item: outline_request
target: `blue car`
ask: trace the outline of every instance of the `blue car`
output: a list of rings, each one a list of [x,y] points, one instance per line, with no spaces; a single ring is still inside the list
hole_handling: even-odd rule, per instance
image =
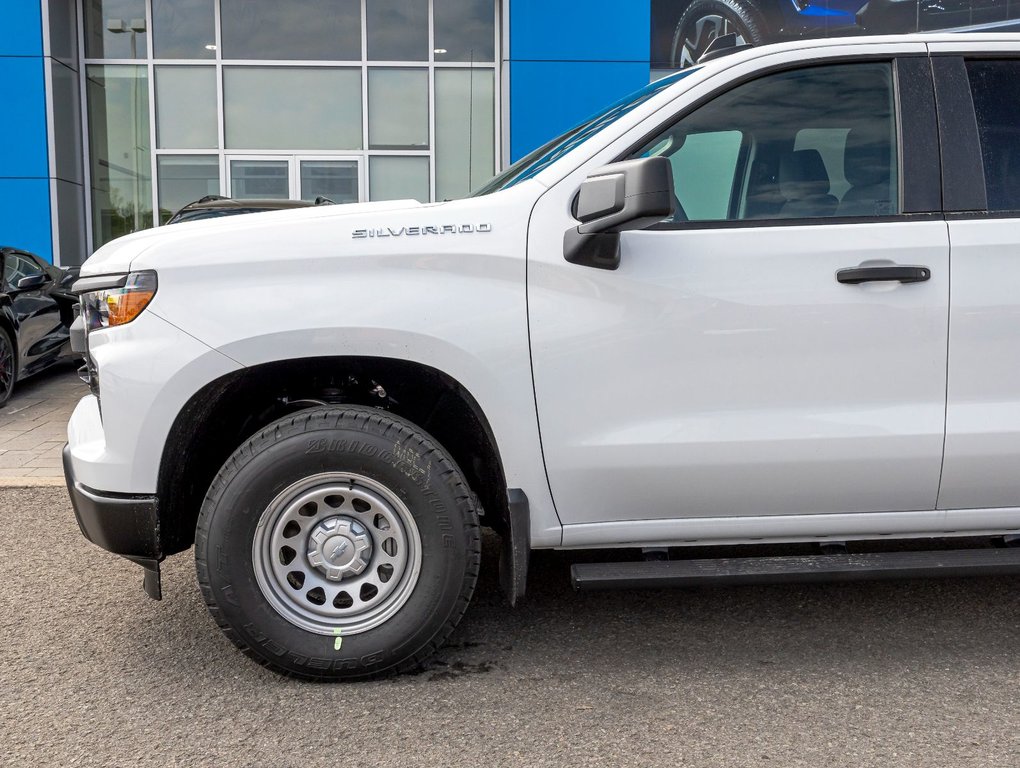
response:
[[[794,39],[861,34],[886,34],[966,27],[1007,25],[1020,19],[1020,0],[652,0],[652,58],[655,65],[672,68],[688,66],[696,62],[714,40],[725,34],[735,33],[738,44],[760,44]]]

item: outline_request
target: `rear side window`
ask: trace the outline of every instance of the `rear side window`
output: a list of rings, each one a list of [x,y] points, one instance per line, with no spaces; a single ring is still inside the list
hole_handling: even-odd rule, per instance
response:
[[[1020,211],[1020,61],[1009,60],[995,61],[982,60],[966,62],[977,120],[986,188],[988,211]]]

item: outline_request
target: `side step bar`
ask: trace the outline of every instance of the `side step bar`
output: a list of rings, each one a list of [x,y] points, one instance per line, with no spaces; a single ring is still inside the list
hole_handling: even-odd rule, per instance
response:
[[[748,584],[924,578],[1020,574],[1020,548],[982,549],[887,552],[878,553],[703,559],[664,561],[575,564],[571,566],[571,583],[576,590],[662,588],[692,586],[706,584]]]

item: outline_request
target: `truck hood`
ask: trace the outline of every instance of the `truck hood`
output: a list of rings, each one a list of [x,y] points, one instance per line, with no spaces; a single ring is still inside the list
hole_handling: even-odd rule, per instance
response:
[[[339,229],[354,228],[359,218],[366,219],[366,227],[380,213],[435,209],[452,204],[444,203],[423,204],[415,200],[392,201],[331,205],[227,216],[163,226],[128,235],[114,240],[98,249],[81,267],[81,276],[123,273],[135,269],[156,268],[161,261],[168,260],[178,263],[196,258],[208,259],[216,252],[211,250],[214,243],[248,241],[256,251],[259,244],[275,243],[308,227],[335,222]]]

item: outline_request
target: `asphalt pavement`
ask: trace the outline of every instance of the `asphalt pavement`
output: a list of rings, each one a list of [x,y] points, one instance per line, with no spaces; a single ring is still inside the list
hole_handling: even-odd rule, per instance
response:
[[[504,606],[496,585],[492,540],[477,596],[451,643],[427,670],[413,676],[349,685],[309,684],[280,678],[239,655],[209,619],[195,583],[192,554],[184,553],[165,562],[162,603],[143,595],[140,569],[87,543],[77,530],[65,493],[58,488],[3,489],[0,497],[0,765],[505,766],[913,766],[1020,766],[1020,580],[1006,579],[717,588],[661,592],[573,593],[568,580],[570,553],[536,553],[526,604],[514,611]]]

